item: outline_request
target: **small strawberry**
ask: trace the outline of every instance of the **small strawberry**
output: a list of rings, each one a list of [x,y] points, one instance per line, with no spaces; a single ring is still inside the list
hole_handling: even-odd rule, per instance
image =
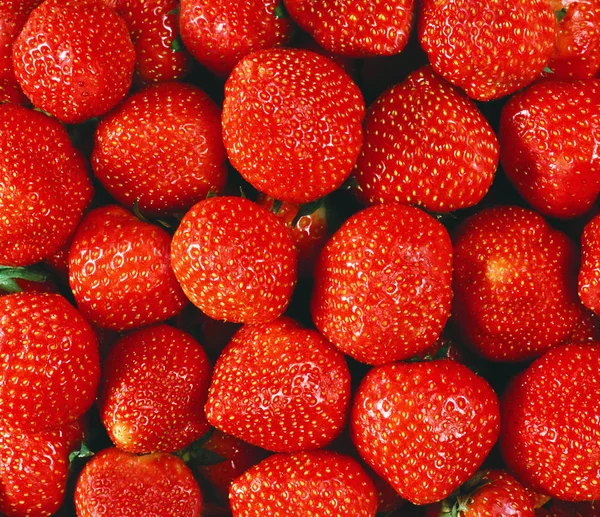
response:
[[[224,142],[230,161],[246,180],[259,190],[277,199],[298,204],[313,201],[337,189],[350,175],[363,141],[362,124],[365,109],[363,98],[357,86],[340,67],[321,55],[309,51],[287,48],[261,51],[251,54],[238,63],[226,82],[222,121]]]
[[[135,61],[135,51],[125,22],[110,7],[97,0],[46,0],[32,12],[15,42],[13,49],[13,63],[15,74],[23,90],[33,104],[67,123],[78,123],[107,112],[123,99],[131,85]]]
[[[510,99],[502,110],[499,132],[501,151],[500,159],[507,176],[523,198],[536,210],[548,216],[564,218],[581,216],[591,208],[600,191],[600,155],[598,151],[597,135],[600,130],[600,80],[568,82],[552,81],[534,85]]]
[[[202,494],[190,470],[181,459],[167,453],[157,453],[139,456],[111,448],[103,450],[94,456],[84,468],[77,481],[75,492],[75,504],[78,517],[103,517],[107,515],[123,517],[163,517],[167,516],[190,517],[200,517],[202,509]]]
[[[499,403],[496,395],[487,382],[464,366],[450,359],[415,363],[397,363],[376,367],[369,371],[360,384],[353,403],[350,425],[352,439],[364,460],[404,498],[418,505],[441,501],[472,476],[489,453],[499,434]]]
[[[600,410],[598,404],[600,393],[600,344],[560,346],[549,351],[512,380],[503,397],[502,426],[500,445],[506,464],[519,481],[535,490],[557,498],[572,501],[600,500],[600,441]]]
[[[171,452],[187,446],[207,432],[209,428],[203,408],[207,396],[211,370],[204,350],[192,337],[179,330],[166,325],[157,325],[134,331],[122,337],[114,343],[103,365],[103,374],[98,403],[100,416],[113,443],[122,450],[136,453]]]
[[[374,517],[377,509],[377,498],[373,484],[358,462],[350,457],[323,450],[301,452],[293,454],[277,454],[266,459],[235,480],[231,487],[229,496],[233,517],[248,517],[272,515],[300,516],[309,515],[333,517]]]
[[[356,213],[332,236],[319,257],[315,270],[315,279],[311,302],[312,317],[317,328],[341,350],[359,361],[369,364],[382,364],[412,357],[427,349],[436,341],[449,317],[451,300],[452,248],[448,232],[439,222],[418,208],[395,204],[374,206]]]
[[[463,89],[471,97],[478,100],[492,100],[512,93],[534,81],[542,72],[553,52],[557,34],[557,23],[556,18],[548,0],[524,0],[517,3],[508,4],[502,0],[423,0],[418,29],[419,39],[435,71],[451,83]]]
[[[207,315],[214,319],[245,323],[257,323],[275,320],[284,312],[290,300],[296,281],[296,269],[297,255],[290,236],[276,216],[248,199],[233,197],[212,197],[198,203],[185,215],[173,238],[171,248],[171,261],[174,272],[188,298]]]
[[[350,374],[342,353],[316,331],[302,328],[292,320],[285,317],[266,324],[244,326],[236,334],[220,356],[215,366],[205,410],[209,423],[225,432],[264,449],[279,452],[289,452],[322,447],[333,440],[341,431],[345,423],[350,402]]]
[[[371,203],[397,202],[418,205],[435,212],[446,212],[475,205],[481,200],[491,186],[498,162],[499,148],[495,134],[472,100],[435,74],[429,66],[410,74],[406,81],[385,92],[369,109],[365,123],[365,139],[354,173],[361,196]]]
[[[596,215],[586,226],[581,237],[581,265],[578,278],[578,288],[579,296],[583,304],[597,314],[600,314],[600,215]]]

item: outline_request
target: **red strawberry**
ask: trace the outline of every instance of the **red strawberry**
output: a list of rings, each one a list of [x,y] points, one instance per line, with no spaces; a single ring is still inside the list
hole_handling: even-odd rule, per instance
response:
[[[293,25],[283,9],[279,0],[182,0],[180,16],[181,36],[185,45],[197,60],[217,75],[225,77],[229,74],[239,60],[254,51],[283,45],[292,37]]]
[[[108,510],[110,515],[122,517],[163,517],[167,516],[192,517],[200,517],[202,509],[202,496],[190,470],[181,459],[166,453],[157,453],[140,456],[124,452],[114,448],[109,448],[97,453],[84,468],[78,479],[75,492],[75,503],[78,517],[104,517]]]
[[[266,459],[235,480],[231,487],[229,495],[233,517],[248,517],[272,515],[315,515],[331,517],[375,517],[377,505],[377,498],[373,484],[356,460],[344,455],[322,450],[286,454],[277,454]]]
[[[578,279],[579,296],[584,305],[596,313],[600,315],[600,215],[597,215],[587,224],[581,238],[581,264]]]
[[[384,2],[373,2],[369,0],[332,0],[316,3],[310,0],[285,0],[285,6],[292,18],[322,46],[333,53],[358,57],[381,55],[391,55],[399,53],[403,50],[408,40],[414,13],[415,4],[414,0],[396,0]]]
[[[514,92],[529,84],[540,75],[553,52],[557,34],[557,23],[556,18],[548,0],[529,0],[508,4],[501,0],[452,0],[441,2],[437,0],[424,0],[419,20],[419,39],[434,69],[447,80],[466,91],[470,97],[480,100],[496,99]]]
[[[0,427],[8,430],[15,428],[28,432],[36,432],[60,426],[77,419],[90,408],[94,401],[99,380],[100,370],[96,338],[91,328],[78,311],[74,308],[60,294],[46,293],[17,293],[0,297],[0,368],[3,373],[0,385]]]
[[[84,217],[72,242],[69,253],[69,282],[79,309],[90,321],[101,327],[117,330],[126,330],[166,320],[180,311],[188,301],[180,287],[170,265],[170,251],[171,237],[165,230],[146,222],[141,221],[122,207],[111,205],[94,209]]]
[[[541,355],[547,349],[565,342],[581,321],[581,309],[576,290],[576,273],[577,255],[573,244],[565,234],[551,228],[540,215],[532,211],[516,207],[503,206],[483,210],[466,220],[457,231],[454,246],[454,292],[453,315],[467,344],[485,358],[496,361],[521,361]]]
[[[543,508],[536,510],[535,517],[600,517],[600,502],[580,502],[574,503],[562,501],[555,499]]]
[[[567,345],[550,350],[511,382],[503,397],[502,422],[500,446],[507,465],[519,481],[535,490],[560,499],[575,501],[595,500],[600,498],[600,441],[600,409],[598,405],[600,394],[600,344],[584,345]]]
[[[312,317],[317,328],[341,350],[359,361],[369,364],[382,364],[412,357],[427,349],[436,341],[449,317],[451,300],[452,248],[449,235],[444,227],[432,217],[417,208],[395,204],[373,206],[359,212],[346,221],[330,240],[319,257],[315,270],[315,280],[311,303]]]
[[[403,498],[420,505],[442,500],[473,475],[491,450],[499,434],[499,406],[497,396],[487,382],[464,366],[451,360],[437,360],[428,362],[390,364],[373,368],[361,382],[353,402],[351,420],[351,436],[361,456],[379,475],[390,483]]]
[[[225,432],[257,446],[276,452],[289,452],[321,447],[332,441],[341,431],[345,423],[350,402],[350,374],[342,353],[316,331],[304,329],[287,317],[270,323],[244,326],[236,334],[220,356],[215,366],[205,410],[209,423]]]
[[[289,303],[296,281],[296,267],[297,255],[288,232],[275,215],[245,198],[229,197],[212,197],[198,203],[184,216],[173,238],[171,249],[171,260],[175,274],[188,298],[211,318],[244,323],[258,323],[274,320],[283,313]]]
[[[96,131],[92,162],[94,173],[116,200],[130,208],[137,200],[140,210],[145,214],[154,215],[185,212],[195,203],[205,198],[209,191],[216,193],[222,189],[226,181],[225,154],[221,134],[220,109],[202,90],[191,85],[179,83],[167,83],[145,89],[132,95],[120,106],[100,122]]]
[[[340,67],[321,55],[307,51],[287,48],[262,51],[249,55],[238,63],[226,83],[222,118],[224,143],[231,163],[255,188],[277,199],[298,204],[315,200],[335,190],[348,178],[358,155],[363,139],[361,123],[364,115],[364,102],[358,87]]]
[[[354,172],[362,196],[372,203],[398,202],[408,204],[416,204],[434,212],[446,212],[475,205],[481,200],[491,186],[498,162],[499,149],[495,134],[472,100],[436,75],[429,66],[412,73],[407,80],[384,93],[369,109],[365,124],[365,141]]]
[[[0,263],[4,265],[23,266],[33,264],[51,255],[64,246],[75,229],[84,210],[91,200],[93,192],[82,156],[72,145],[63,125],[39,112],[12,105],[0,105],[0,224]]]
[[[103,366],[103,376],[98,405],[101,418],[114,444],[122,450],[138,453],[175,451],[190,444],[208,431],[209,427],[203,409],[209,386],[211,369],[204,350],[192,337],[179,330],[166,325],[158,325],[131,332],[114,343]]]
[[[33,104],[67,123],[79,123],[89,118],[104,114],[122,100],[130,87],[135,61],[135,51],[125,23],[110,7],[97,0],[47,0],[33,11],[13,46],[13,63],[16,76],[23,90]]]
[[[502,165],[508,177],[524,199],[535,209],[546,215],[565,218],[583,215],[591,208],[600,191],[600,154],[598,150],[597,134],[600,130],[600,80],[576,82],[545,82],[531,87],[511,98],[502,111],[499,132]]]

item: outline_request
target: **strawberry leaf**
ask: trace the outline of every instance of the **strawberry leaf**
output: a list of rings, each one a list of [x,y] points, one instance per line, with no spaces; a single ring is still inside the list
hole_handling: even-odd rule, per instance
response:
[[[70,453],[68,458],[70,466],[75,460],[80,459],[84,459],[89,458],[94,455],[94,452],[89,449],[85,443],[82,443],[80,448]]]
[[[36,282],[43,282],[47,280],[48,274],[40,270],[33,268],[20,267],[0,266],[0,290],[10,294],[23,291],[16,281],[16,279],[21,279]]]
[[[183,42],[181,40],[179,36],[176,36],[172,41],[170,45],[170,50],[173,52],[179,52],[183,50],[184,48]]]
[[[560,23],[563,19],[567,13],[567,9],[565,8],[555,12],[556,18],[558,23]]]
[[[295,227],[301,218],[308,215],[312,214],[324,206],[324,198],[321,198],[314,201],[300,205],[297,213],[292,221],[292,227]]]
[[[274,17],[278,19],[290,17],[285,7],[283,2],[280,2],[276,7],[274,11]]]

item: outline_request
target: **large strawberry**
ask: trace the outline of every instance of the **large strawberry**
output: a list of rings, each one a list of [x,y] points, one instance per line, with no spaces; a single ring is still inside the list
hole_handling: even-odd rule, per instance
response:
[[[73,147],[63,126],[55,120],[36,111],[9,104],[0,105],[0,219],[0,264],[5,265],[24,266],[38,262],[63,248],[75,229],[84,210],[91,200],[93,192],[84,161],[79,152]]]
[[[435,212],[446,212],[474,205],[480,201],[491,186],[498,162],[499,148],[495,134],[472,100],[435,74],[430,66],[414,72],[403,82],[381,95],[369,109],[365,123],[365,140],[354,171],[361,196],[371,203],[397,202],[418,205]]]
[[[567,82],[551,81],[537,84],[511,98],[502,111],[499,132],[502,165],[508,177],[524,199],[535,209],[546,215],[562,218],[580,216],[589,210],[600,192],[600,157],[597,140],[600,129],[600,80]]]
[[[426,350],[436,341],[449,317],[452,294],[452,248],[448,232],[438,221],[418,208],[395,204],[372,206],[355,214],[333,235],[321,253],[316,266],[314,288],[311,301],[312,317],[317,328],[336,346],[359,361],[370,364],[382,364],[412,357]]]
[[[363,137],[361,125],[365,110],[362,95],[357,86],[341,68],[325,57],[309,51],[287,48],[261,51],[251,54],[238,63],[226,82],[222,121],[224,141],[231,164],[256,188],[279,200],[300,203],[316,200],[338,188],[349,176],[361,147]]]
[[[391,484],[402,497],[416,504],[425,504],[442,500],[470,478],[477,470],[490,451],[498,436],[500,427],[499,403],[496,394],[487,382],[459,363],[444,359],[417,363],[396,363],[372,368],[361,382],[353,402],[351,418],[351,436],[361,456],[377,473]]]

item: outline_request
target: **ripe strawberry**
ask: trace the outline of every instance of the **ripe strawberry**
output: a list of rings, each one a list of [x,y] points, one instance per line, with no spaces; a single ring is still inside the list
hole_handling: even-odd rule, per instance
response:
[[[3,373],[0,389],[0,427],[10,430],[14,428],[30,433],[58,427],[77,419],[90,408],[94,401],[99,380],[100,369],[96,338],[91,328],[78,311],[69,304],[61,295],[52,293],[16,293],[0,297],[0,368]]]
[[[166,320],[179,312],[188,301],[180,287],[170,265],[170,252],[171,236],[163,229],[140,220],[120,206],[110,205],[94,209],[84,217],[73,239],[69,253],[69,283],[80,311],[92,322],[101,327],[122,331]]]
[[[542,508],[536,510],[535,517],[600,517],[600,502],[576,502],[576,503],[561,501],[554,498],[549,504]]]
[[[233,517],[253,517],[259,515],[315,515],[331,517],[375,517],[377,501],[374,485],[357,461],[347,456],[323,450],[301,452],[293,454],[276,454],[266,459],[235,480],[231,487],[229,496]]]
[[[397,363],[376,367],[369,371],[360,384],[353,403],[350,425],[351,436],[361,456],[380,476],[388,481],[403,498],[420,505],[442,500],[472,476],[489,453],[499,434],[499,403],[496,395],[487,382],[464,366],[451,360],[437,360],[420,363]]]
[[[365,124],[365,140],[354,171],[361,196],[371,203],[395,202],[419,205],[434,212],[446,212],[475,205],[481,200],[491,186],[498,162],[499,148],[495,134],[472,100],[435,74],[429,66],[410,74],[406,81],[385,92],[369,109]]]
[[[34,105],[57,117],[61,122],[76,123],[106,113],[124,98],[131,84],[135,60],[135,51],[125,23],[110,7],[97,0],[46,0],[32,12],[15,42],[13,49],[13,63],[15,74],[24,92]]]
[[[527,0],[508,5],[501,0],[452,0],[441,2],[434,0],[423,0],[418,29],[419,39],[434,69],[451,83],[463,89],[471,97],[478,100],[491,100],[510,94],[529,84],[540,75],[553,52],[557,34],[557,23],[556,18],[548,0]]]
[[[586,226],[581,238],[581,265],[578,278],[578,288],[579,296],[583,304],[597,314],[600,314],[600,215],[596,215]]]
[[[134,331],[122,337],[114,343],[103,366],[103,375],[98,404],[100,416],[113,443],[122,450],[135,453],[172,452],[187,446],[207,432],[209,428],[203,409],[207,396],[211,370],[204,350],[192,337],[179,330],[166,325],[158,325]]]
[[[358,87],[341,68],[323,56],[308,51],[287,48],[261,51],[251,54],[238,63],[226,82],[222,121],[224,142],[231,163],[249,183],[259,190],[277,199],[298,204],[313,201],[335,190],[348,178],[361,148],[363,137],[361,124],[364,116],[364,102]]]
[[[500,441],[501,450],[507,465],[519,481],[535,490],[560,499],[575,501],[595,500],[600,498],[600,444],[597,439],[600,434],[600,410],[598,404],[600,393],[600,344],[568,345],[552,349],[512,380],[503,397],[502,426]]]
[[[275,215],[245,198],[229,197],[212,197],[198,203],[185,215],[173,238],[171,249],[171,260],[174,272],[188,298],[207,315],[214,319],[245,323],[259,323],[274,320],[282,314],[289,303],[296,281],[296,267],[297,255],[288,232]]]
[[[500,123],[499,136],[501,147],[501,161],[507,176],[523,198],[536,210],[548,216],[565,218],[583,215],[591,208],[600,191],[600,158],[597,147],[596,136],[600,130],[600,80],[576,82],[546,82],[535,85],[511,98],[502,111]]]
[[[145,89],[132,95],[120,106],[100,122],[96,131],[92,162],[94,173],[114,198],[121,203],[130,207],[137,201],[140,209],[144,214],[155,215],[185,212],[195,203],[205,198],[209,191],[218,192],[223,188],[226,179],[225,154],[221,135],[220,109],[201,89],[181,83],[166,83]]]
[[[68,456],[82,438],[82,428],[80,422],[74,421],[62,427],[35,433],[26,433],[21,431],[4,429],[0,425],[0,512],[10,517],[46,517],[55,514],[64,501],[69,465]]]
[[[59,122],[38,112],[14,105],[0,105],[0,182],[2,193],[0,197],[0,263],[4,265],[23,266],[33,264],[51,255],[64,246],[75,229],[84,210],[91,200],[93,192],[82,155],[72,146],[66,131]]]
[[[124,452],[114,448],[108,448],[96,454],[84,468],[78,479],[75,492],[75,504],[78,517],[104,517],[108,509],[110,515],[126,517],[163,517],[167,516],[192,517],[200,517],[202,509],[202,496],[198,486],[190,470],[181,459],[167,453],[157,453],[140,456]]]
[[[317,328],[341,350],[359,361],[369,364],[382,364],[412,357],[427,349],[436,341],[449,317],[451,300],[452,248],[448,232],[438,221],[419,209],[397,204],[372,206],[355,214],[332,236],[320,256],[315,269],[315,279],[311,302],[312,317]]]
[[[396,0],[385,2],[365,0],[332,0],[316,3],[309,0],[285,0],[285,6],[292,18],[324,48],[337,54],[361,57],[399,54],[404,48],[408,39],[414,14],[415,6],[414,0]]]
[[[500,206],[481,211],[466,220],[457,231],[454,244],[454,291],[453,316],[466,343],[482,356],[493,361],[521,361],[541,355],[547,349],[565,342],[581,321],[581,310],[576,291],[576,274],[577,254],[573,244],[566,235],[550,227],[538,213],[518,207]]]
[[[196,60],[217,75],[227,77],[239,60],[255,51],[283,45],[291,38],[293,31],[293,24],[282,8],[279,0],[182,0],[180,15],[181,36],[184,43]]]
[[[302,328],[292,320],[285,317],[266,324],[244,326],[236,334],[217,360],[205,409],[208,420],[213,426],[254,445],[276,452],[289,452],[321,447],[332,441],[341,431],[345,423],[350,402],[350,374],[342,353],[316,331]]]

